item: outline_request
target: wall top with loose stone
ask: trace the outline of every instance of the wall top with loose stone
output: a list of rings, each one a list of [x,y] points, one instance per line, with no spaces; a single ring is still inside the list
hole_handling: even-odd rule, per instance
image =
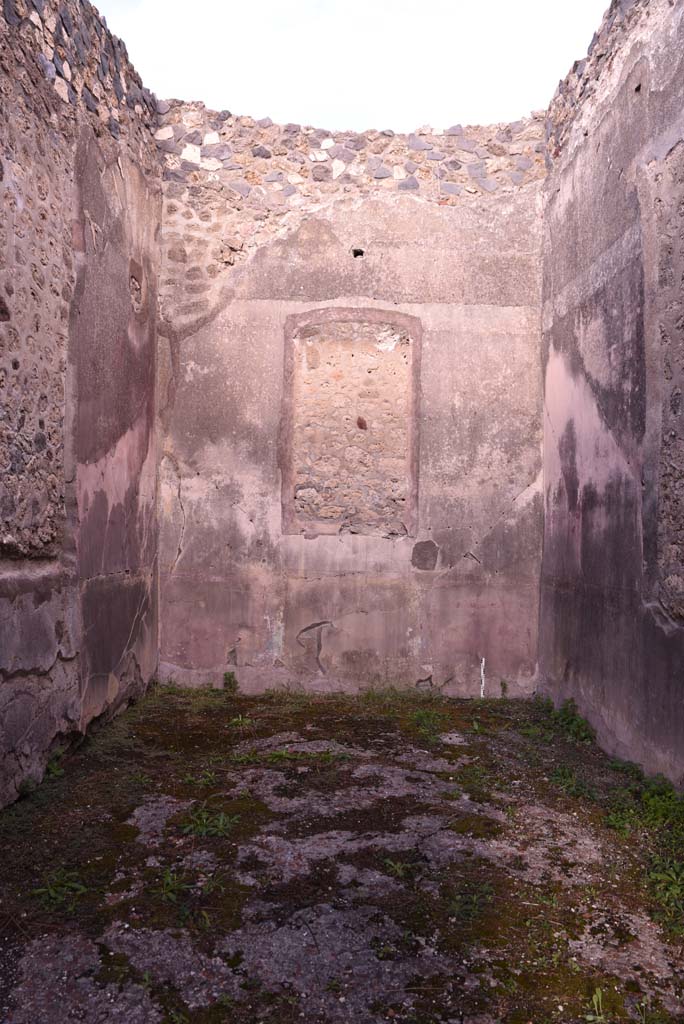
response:
[[[173,101],[159,103],[160,125],[155,137],[165,160],[164,180],[192,184],[212,180],[255,209],[295,209],[311,200],[337,192],[368,194],[379,189],[411,193],[445,205],[460,199],[510,191],[544,175],[543,112],[512,124],[465,128],[458,124],[441,133],[426,127],[406,136],[389,130],[360,132],[323,130],[296,124],[276,125],[268,118],[260,120],[206,109],[203,104]]]
[[[545,175],[544,114],[514,123],[472,128],[456,125],[441,134],[424,127],[407,136],[388,131],[326,131],[296,124],[278,124],[206,109],[202,103],[159,102],[160,126],[154,134],[164,162],[163,262],[160,294],[163,328],[186,331],[214,308],[233,266],[243,262],[270,241],[296,229],[300,223],[339,201],[355,202],[381,198],[392,204],[411,197],[414,201],[442,206],[491,204],[526,191],[537,193]]]
[[[124,43],[109,32],[105,21],[87,0],[3,0],[3,16],[0,20],[0,35],[10,34],[9,44],[15,64],[26,69],[31,83],[35,84],[34,70],[38,71],[59,99],[60,127],[64,130],[69,122],[75,122],[77,113],[90,121],[99,135],[109,134],[116,141],[124,134],[129,142],[137,141],[136,154],[144,170],[153,170],[156,155],[149,145],[149,132],[155,130],[156,102],[154,95],[144,87],[138,74],[130,62]]]
[[[651,14],[652,0],[611,0],[610,6],[590,44],[587,57],[582,60],[576,61],[566,78],[561,81],[548,109],[547,118],[548,155],[551,161],[559,157],[567,143],[573,126],[584,108],[594,97],[622,51],[626,40],[640,21]],[[670,6],[673,0],[665,0]]]

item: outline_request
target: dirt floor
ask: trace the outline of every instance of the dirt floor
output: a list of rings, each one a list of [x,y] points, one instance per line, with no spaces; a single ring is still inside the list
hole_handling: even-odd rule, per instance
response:
[[[644,1024],[684,1021],[684,801],[662,780],[645,780],[634,766],[610,760],[595,747],[590,731],[571,705],[558,712],[542,701],[454,701],[392,691],[318,699],[288,692],[246,699],[228,689],[194,692],[159,689],[73,751],[54,756],[44,782],[0,815],[0,1021],[4,1024],[219,1024],[333,1024],[393,1021],[397,1024],[638,1021]]]

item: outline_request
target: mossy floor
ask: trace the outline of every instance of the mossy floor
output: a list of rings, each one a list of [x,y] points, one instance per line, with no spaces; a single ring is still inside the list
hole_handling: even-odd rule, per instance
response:
[[[600,752],[571,706],[559,714],[539,701],[456,701],[396,692],[325,698],[286,693],[250,699],[223,691],[178,691],[161,687],[67,756],[52,762],[43,785],[0,815],[0,1021],[4,1024],[159,1024],[397,1022],[462,1024],[637,1021],[643,1024],[684,1021],[684,802],[662,780],[646,781],[633,766],[612,762]]]

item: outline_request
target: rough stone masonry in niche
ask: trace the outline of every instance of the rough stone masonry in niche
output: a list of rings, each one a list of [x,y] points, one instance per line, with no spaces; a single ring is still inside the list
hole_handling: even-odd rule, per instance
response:
[[[292,454],[291,498],[296,528],[320,533],[355,533],[400,536],[409,533],[412,344],[406,331],[392,324],[353,321],[326,323],[303,328],[294,336]]]

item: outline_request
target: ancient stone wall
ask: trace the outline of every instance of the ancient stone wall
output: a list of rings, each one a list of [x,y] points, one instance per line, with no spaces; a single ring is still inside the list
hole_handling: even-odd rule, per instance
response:
[[[88,3],[5,0],[0,21],[0,184],[3,211],[0,242],[0,803],[12,798],[23,781],[40,776],[52,746],[145,685],[156,665],[154,562],[156,556],[154,410],[157,229],[160,217],[159,165],[151,134],[156,116],[153,98],[142,88],[124,50]]]
[[[479,694],[484,658],[487,693],[530,693],[535,680],[541,525],[540,282],[540,185],[545,173],[542,118],[479,129],[455,127],[442,136],[423,128],[411,136],[321,131],[296,125],[281,126],[171,102],[155,135],[165,160],[160,366],[161,514],[160,583],[160,674],[181,683],[218,683],[231,670],[244,688],[290,685],[325,688],[396,684]]]
[[[684,242],[684,8],[667,0],[613,3],[585,61],[576,66],[549,107],[549,154],[552,166],[546,193],[543,309],[545,384],[545,531],[540,630],[540,664],[543,684],[558,698],[573,696],[597,728],[602,742],[616,752],[679,781],[684,780],[684,620],[682,614],[684,551],[682,534],[684,450],[681,410],[684,332],[681,295]]]

